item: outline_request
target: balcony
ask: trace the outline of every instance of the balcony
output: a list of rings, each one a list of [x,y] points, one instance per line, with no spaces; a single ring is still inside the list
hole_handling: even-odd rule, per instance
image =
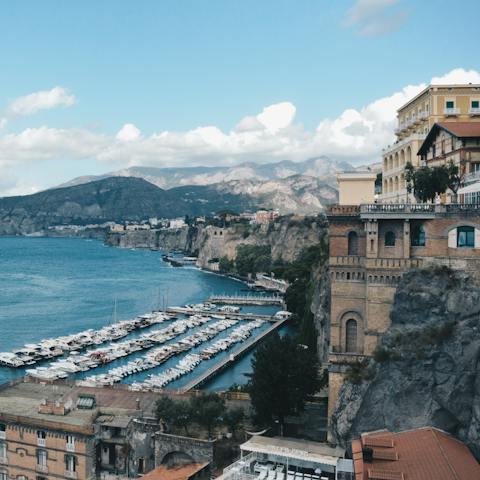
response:
[[[364,204],[360,206],[360,217],[366,219],[398,219],[421,218],[427,219],[434,218],[438,215],[459,214],[457,213],[468,214],[473,214],[478,215],[480,212],[480,204],[455,203],[455,204],[405,203],[380,203],[376,204]]]
[[[473,116],[480,115],[480,107],[471,107],[469,110],[469,114]]]
[[[38,438],[37,441],[37,445],[40,447],[46,447],[46,439],[44,438]]]
[[[348,255],[350,256],[334,256],[330,257],[329,261],[331,266],[345,266],[364,267],[364,257],[360,256]]]
[[[5,440],[6,438],[6,432],[5,430],[1,430],[0,433],[0,440]]]
[[[357,205],[340,205],[337,204],[328,206],[327,215],[332,216],[354,216],[358,215],[360,211],[360,207]]]
[[[47,474],[49,473],[49,470],[47,465],[43,465],[37,464],[36,467],[36,471],[40,473]]]
[[[75,480],[78,478],[77,472],[75,471],[67,470],[66,472],[65,470],[65,475],[63,475],[67,478]]]
[[[75,444],[73,443],[68,443],[67,442],[66,447],[67,452],[75,452]]]
[[[450,107],[452,108],[445,108],[444,111],[444,115],[447,116],[456,116],[460,114],[460,109],[455,107]]]
[[[0,456],[0,465],[8,465],[8,458],[5,456]]]

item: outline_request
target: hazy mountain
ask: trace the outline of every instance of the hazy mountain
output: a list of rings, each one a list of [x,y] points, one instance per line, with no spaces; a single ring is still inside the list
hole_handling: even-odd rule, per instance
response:
[[[333,160],[327,157],[318,157],[301,162],[294,162],[286,160],[278,162],[265,164],[258,164],[250,162],[234,166],[202,167],[163,168],[149,167],[132,167],[98,176],[81,176],[59,186],[62,187],[73,186],[109,177],[135,177],[142,178],[161,188],[168,189],[180,186],[191,185],[210,185],[218,183],[241,180],[255,180],[262,181],[280,179],[284,179],[293,175],[305,175],[319,178],[324,182],[334,185],[336,172],[343,170],[348,170],[354,168],[347,162]]]
[[[238,211],[257,208],[257,202],[247,195],[231,193],[207,186],[201,186],[163,190],[142,179],[136,178],[122,178],[113,177],[75,186],[44,191],[31,195],[0,198],[0,234],[28,234],[42,231],[53,225],[83,224],[130,220],[137,221],[153,217],[165,217],[170,218],[179,216],[211,214],[225,208]]]

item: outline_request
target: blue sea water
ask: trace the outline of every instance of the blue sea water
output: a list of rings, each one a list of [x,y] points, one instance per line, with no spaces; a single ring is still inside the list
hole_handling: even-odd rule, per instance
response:
[[[201,302],[214,293],[243,293],[245,285],[237,281],[193,268],[174,268],[162,261],[161,252],[146,250],[132,250],[107,247],[101,241],[66,238],[46,238],[0,237],[0,351],[10,351],[29,343],[35,343],[42,339],[73,333],[90,328],[97,329],[111,322],[114,302],[117,301],[117,320],[127,319],[159,307],[168,300],[170,306]],[[233,366],[216,377],[206,388],[213,390],[224,390],[234,383],[246,383],[245,373],[251,372],[250,363],[253,353],[249,353]],[[171,388],[177,388],[229,353],[225,352],[207,362],[203,362],[195,371],[171,384]],[[0,368],[0,384],[24,373],[21,369]],[[134,355],[87,373],[97,374],[131,360]],[[248,307],[246,311],[272,313],[276,307]],[[157,371],[153,370],[128,378],[128,382],[137,381]],[[156,370],[167,368],[174,365],[182,356],[178,356],[171,359]],[[254,332],[260,333],[266,326]]]

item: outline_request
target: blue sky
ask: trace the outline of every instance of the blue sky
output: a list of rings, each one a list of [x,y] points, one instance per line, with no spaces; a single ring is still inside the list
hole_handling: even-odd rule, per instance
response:
[[[0,13],[0,119],[0,175],[0,194],[25,193],[50,186],[80,174],[98,173],[135,164],[166,166],[231,163],[289,158],[296,160],[323,154],[359,162],[376,160],[382,143],[391,141],[395,108],[434,77],[477,82],[480,2],[476,1],[348,0],[149,0],[134,1],[114,0],[72,2],[45,0],[2,2]],[[387,98],[379,111],[369,112],[374,101]],[[20,98],[40,92],[52,92],[49,96],[29,97],[16,104]],[[450,77],[444,77],[454,69],[464,69]],[[271,106],[262,118],[257,118],[264,108]],[[27,102],[35,102],[34,108],[24,108]]]

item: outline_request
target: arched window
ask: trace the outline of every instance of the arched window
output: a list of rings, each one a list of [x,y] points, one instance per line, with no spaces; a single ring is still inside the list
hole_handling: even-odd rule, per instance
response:
[[[357,352],[357,322],[353,319],[349,319],[346,323],[346,353],[353,353]]]
[[[426,242],[425,228],[421,225],[412,225],[411,232],[411,246],[425,247]]]
[[[389,231],[385,233],[385,237],[384,244],[385,246],[390,247],[395,246],[395,234],[393,231]]]
[[[352,231],[348,233],[348,255],[358,255],[358,236],[356,232]]]

